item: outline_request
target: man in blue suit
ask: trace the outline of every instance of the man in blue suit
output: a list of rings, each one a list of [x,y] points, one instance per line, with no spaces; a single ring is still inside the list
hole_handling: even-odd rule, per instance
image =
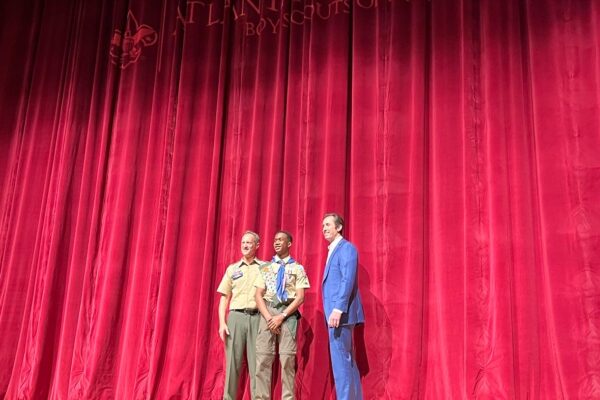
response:
[[[358,254],[354,245],[342,237],[344,222],[340,215],[333,213],[325,214],[322,225],[324,237],[329,243],[329,250],[322,284],[323,304],[328,326],[330,354],[337,396],[337,400],[353,400],[362,399],[362,389],[360,381],[360,375],[357,367],[352,342],[354,325],[364,323],[364,314],[358,289],[357,271],[358,267]]]

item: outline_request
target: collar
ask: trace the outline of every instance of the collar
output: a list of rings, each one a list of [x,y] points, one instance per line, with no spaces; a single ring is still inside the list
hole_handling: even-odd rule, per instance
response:
[[[260,265],[261,263],[259,259],[255,257],[250,263],[250,264],[247,263],[244,258],[241,259],[239,263],[239,267],[246,265],[250,266],[251,264],[255,264]]]
[[[271,263],[275,263],[279,265],[286,265],[291,264],[296,262],[296,260],[290,256],[289,255],[283,259],[281,259],[276,255],[273,256]]]
[[[339,243],[343,238],[342,235],[338,235],[328,246],[329,252],[332,252]]]
[[[286,257],[282,259],[277,255],[274,255],[273,260],[274,262],[278,262],[281,261],[285,263],[288,263],[289,259],[290,261],[291,256],[289,255]]]

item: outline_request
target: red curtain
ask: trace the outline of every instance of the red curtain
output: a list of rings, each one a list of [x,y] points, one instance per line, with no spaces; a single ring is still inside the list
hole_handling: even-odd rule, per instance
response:
[[[160,0],[40,0],[0,2],[0,395],[8,399],[218,399],[222,396],[224,351],[217,333],[217,285],[227,264],[239,258],[240,235],[249,228],[262,234],[261,259],[272,257],[271,237],[280,227],[294,233],[293,255],[305,265],[312,285],[302,310],[297,379],[298,399],[332,398],[333,390],[320,286],[327,249],[319,228],[324,211],[339,211],[347,220],[347,236],[359,248],[359,280],[367,321],[355,336],[366,399],[458,398],[523,399],[600,398],[600,2],[592,0],[302,0]]]

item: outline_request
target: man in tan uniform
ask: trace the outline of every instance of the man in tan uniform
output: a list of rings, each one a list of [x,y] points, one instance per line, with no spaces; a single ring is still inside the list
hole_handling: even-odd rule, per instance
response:
[[[244,351],[246,350],[252,398],[255,392],[256,340],[260,318],[255,301],[255,289],[254,284],[259,274],[259,266],[264,263],[256,258],[256,252],[259,245],[259,235],[251,231],[246,231],[242,237],[241,245],[242,259],[228,266],[217,291],[221,294],[219,305],[219,336],[225,344],[226,356],[226,374],[223,399],[228,400],[236,399],[240,369],[242,364]],[[228,304],[229,306],[229,313],[226,320]]]
[[[271,262],[261,265],[259,274],[256,281],[256,304],[263,318],[260,318],[256,347],[256,400],[271,399],[271,386],[272,366],[275,355],[275,344],[279,343],[282,383],[282,400],[295,399],[294,387],[295,375],[295,357],[297,349],[296,337],[298,322],[300,315],[297,310],[304,300],[304,289],[310,287],[308,279],[303,266],[296,262],[290,255],[289,250],[292,244],[292,237],[290,233],[285,231],[278,231],[274,238],[274,248],[276,253]]]

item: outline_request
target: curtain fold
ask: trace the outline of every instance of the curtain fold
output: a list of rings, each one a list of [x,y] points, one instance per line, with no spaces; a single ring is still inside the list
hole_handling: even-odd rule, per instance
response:
[[[261,234],[260,259],[271,259],[273,234],[281,228],[293,233],[292,255],[306,267],[311,286],[301,309],[296,378],[298,399],[334,398],[326,328],[321,302],[321,281],[328,248],[320,230],[324,212],[339,211],[347,220],[346,235],[359,249],[359,282],[367,323],[355,330],[356,354],[366,399],[452,398],[539,399],[600,397],[600,109],[600,5],[594,0],[495,1],[393,0],[230,1],[37,0],[0,3],[0,338],[0,396],[7,399],[168,399],[222,399],[225,353],[217,333],[217,286],[227,265],[240,257],[239,238],[248,228]],[[244,374],[241,397],[249,399],[248,380]]]

